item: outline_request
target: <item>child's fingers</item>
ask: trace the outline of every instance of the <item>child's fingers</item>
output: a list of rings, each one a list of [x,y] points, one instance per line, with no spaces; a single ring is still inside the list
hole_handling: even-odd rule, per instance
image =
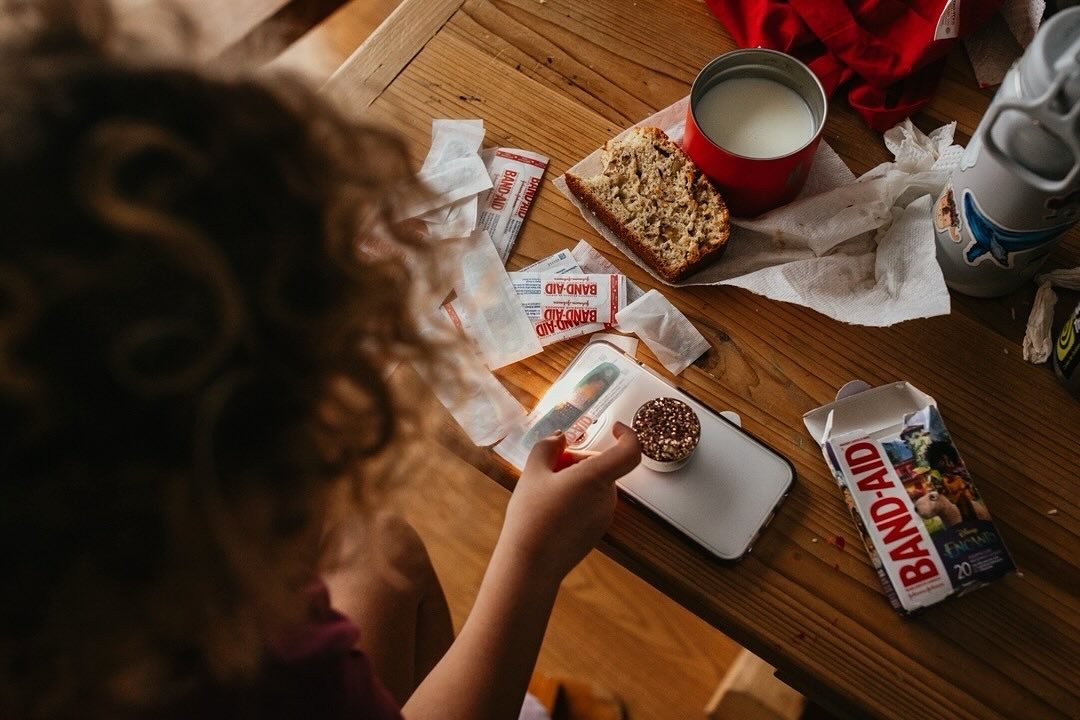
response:
[[[560,454],[565,450],[566,440],[564,433],[558,432],[537,442],[533,447],[526,461],[524,472],[550,471],[556,469]]]
[[[578,451],[567,449],[562,451],[557,460],[556,465],[553,469],[559,471],[576,464],[581,461],[596,454],[595,452],[583,451]]]
[[[571,471],[586,476],[595,481],[604,484],[611,484],[634,469],[640,462],[640,447],[636,436],[628,427],[621,423],[616,423],[613,433],[617,438],[615,445],[604,451],[583,459],[574,466]]]

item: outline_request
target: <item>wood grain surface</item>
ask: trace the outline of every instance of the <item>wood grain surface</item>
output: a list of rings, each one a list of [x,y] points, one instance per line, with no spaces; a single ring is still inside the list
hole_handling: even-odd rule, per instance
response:
[[[327,82],[327,93],[340,99],[342,107],[359,114],[377,97],[461,5],[464,0],[428,0],[424,2],[403,2],[361,45],[352,56]]]
[[[774,665],[799,689],[854,716],[893,718],[1075,718],[1080,704],[1080,588],[1077,487],[1080,464],[1080,404],[1069,397],[1048,368],[1023,362],[1020,343],[1034,288],[992,301],[955,296],[952,315],[881,329],[846,326],[803,308],[775,302],[735,288],[661,288],[710,340],[710,352],[674,381],[713,407],[740,412],[746,428],[793,460],[799,484],[748,558],[734,565],[720,564],[632,506],[621,504],[604,551]],[[431,118],[483,117],[489,143],[534,149],[550,155],[549,181],[624,127],[686,95],[697,69],[734,44],[698,0],[661,2],[601,0],[408,0],[335,76],[325,90],[349,107],[398,129],[422,158],[429,142]],[[841,385],[854,377],[876,384],[905,378],[934,396],[1022,573],[906,620],[892,613],[831,476],[801,423],[802,413],[830,400]],[[545,182],[509,264],[515,268],[586,239],[643,287],[657,284],[594,233],[567,200]],[[914,119],[925,130],[956,119],[961,141],[971,135],[991,95],[977,88],[964,56],[954,53],[933,103]],[[839,101],[831,109],[824,137],[857,174],[890,158],[880,138]],[[580,340],[557,345],[500,373],[502,380],[529,407],[581,348]],[[509,488],[515,475],[447,425],[440,439],[446,448]],[[1051,258],[1049,267],[1080,265],[1080,231],[1074,229]]]

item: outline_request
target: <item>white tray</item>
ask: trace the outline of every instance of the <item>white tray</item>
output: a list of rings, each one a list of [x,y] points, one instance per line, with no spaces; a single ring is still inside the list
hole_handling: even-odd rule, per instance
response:
[[[737,560],[748,552],[757,536],[772,518],[779,504],[788,493],[795,479],[795,470],[787,459],[730,421],[639,363],[639,374],[588,430],[575,449],[600,451],[615,443],[610,430],[616,419],[630,426],[635,411],[645,402],[658,397],[675,397],[688,403],[697,413],[702,425],[701,441],[690,461],[680,469],[669,473],[659,473],[640,466],[619,481],[618,486],[625,496],[640,504],[717,557],[726,560]],[[602,343],[595,343],[585,347],[570,366],[589,362],[590,349]]]

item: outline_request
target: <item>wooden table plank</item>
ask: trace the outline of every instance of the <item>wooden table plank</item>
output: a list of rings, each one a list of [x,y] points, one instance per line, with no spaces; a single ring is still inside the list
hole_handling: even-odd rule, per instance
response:
[[[461,5],[463,0],[424,0],[420,2],[403,2],[327,82],[325,89],[328,94],[336,97],[343,108],[355,114],[362,113],[424,46]]]
[[[719,564],[634,507],[621,505],[604,550],[832,704],[881,717],[1029,718],[1074,716],[1078,696],[1080,619],[1076,485],[1080,463],[1080,405],[1069,398],[1048,369],[1023,362],[1018,344],[1027,310],[1010,313],[1032,290],[998,301],[957,300],[952,315],[881,329],[846,326],[804,309],[731,288],[664,288],[665,294],[697,324],[712,345],[708,354],[675,381],[712,407],[740,412],[746,428],[791,458],[799,475],[798,485],[748,559],[736,565]],[[484,117],[489,143],[522,146],[551,155],[550,180],[625,126],[685,95],[696,69],[731,43],[699,2],[581,4],[567,0],[468,0],[422,45],[400,70],[370,104],[370,115],[398,128],[420,158],[427,147],[432,117]],[[910,620],[892,614],[829,472],[801,424],[801,413],[830,399],[840,385],[855,377],[875,384],[907,378],[937,398],[950,428],[1023,572],[966,598],[954,600]],[[599,239],[566,199],[545,183],[522,233],[512,268],[587,238],[640,285],[656,286],[650,277]],[[916,121],[932,126],[955,115],[962,133],[972,131],[987,101],[987,92],[966,87],[963,69],[952,59],[938,97]],[[889,158],[881,142],[849,109],[837,104],[830,115],[825,137],[857,173]],[[584,339],[560,344],[499,374],[515,394],[530,406],[579,350]],[[514,474],[448,427],[441,438],[447,447],[509,488]],[[334,93],[365,103],[345,85],[357,71],[346,66],[335,79]],[[1077,258],[1078,233],[1072,232],[1055,258]],[[350,65],[376,63],[363,53],[358,52]],[[824,540],[843,537],[843,549]]]

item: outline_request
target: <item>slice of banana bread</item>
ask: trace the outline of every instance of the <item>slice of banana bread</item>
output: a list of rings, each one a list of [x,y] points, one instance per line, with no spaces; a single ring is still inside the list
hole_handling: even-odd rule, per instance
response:
[[[715,259],[722,253],[729,236],[729,212],[721,196],[687,155],[658,128],[640,126],[621,138],[607,142],[602,151],[603,171],[593,177],[580,177],[566,172],[565,180],[570,190],[614,233],[630,247],[649,266],[669,282],[681,279]]]

